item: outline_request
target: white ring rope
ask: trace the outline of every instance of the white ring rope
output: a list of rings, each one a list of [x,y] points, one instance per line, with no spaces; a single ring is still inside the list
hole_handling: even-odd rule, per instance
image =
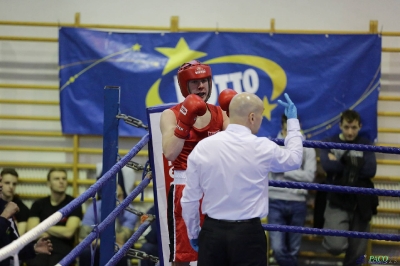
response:
[[[37,225],[37,226],[26,233],[6,246],[0,249],[0,261],[1,261],[16,254],[24,247],[31,242],[39,238],[42,233],[52,226],[56,224],[61,220],[63,216],[62,212],[65,212],[66,215],[70,213],[76,206],[77,204],[81,204],[87,200],[92,194],[97,192],[104,184],[105,182],[120,170],[124,166],[148,143],[149,139],[149,133],[147,133],[130,151],[100,178],[100,179],[81,195],[65,206],[59,211],[55,213]]]

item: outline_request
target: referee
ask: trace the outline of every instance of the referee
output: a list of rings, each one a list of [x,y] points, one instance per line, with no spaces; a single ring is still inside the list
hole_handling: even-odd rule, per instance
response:
[[[287,94],[284,94],[287,102],[277,101],[285,107],[285,113],[288,118],[287,125],[288,133],[285,139],[285,150],[267,138],[256,136],[262,122],[264,108],[261,99],[253,93],[242,93],[234,96],[229,105],[230,123],[226,130],[204,139],[198,143],[188,158],[187,181],[181,201],[182,205],[182,214],[187,227],[189,240],[194,250],[198,251],[198,266],[251,265],[267,266],[267,245],[265,233],[259,217],[265,217],[268,213],[268,172],[284,172],[297,169],[301,166],[303,153],[302,140],[297,114],[297,110]],[[206,215],[202,228],[200,228],[199,207],[202,198],[202,213]]]

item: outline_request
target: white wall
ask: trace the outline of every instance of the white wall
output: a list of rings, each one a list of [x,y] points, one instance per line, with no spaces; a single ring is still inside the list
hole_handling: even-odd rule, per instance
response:
[[[400,7],[400,1],[396,0],[377,1],[373,0],[266,0],[212,0],[194,1],[180,0],[112,1],[85,0],[55,1],[51,0],[13,1],[0,0],[0,21],[27,21],[73,23],[76,11],[81,13],[81,23],[153,26],[169,26],[171,16],[179,16],[179,27],[269,29],[271,18],[275,18],[277,29],[316,30],[369,31],[369,20],[378,20],[379,30],[400,32],[400,18],[398,14]],[[0,83],[21,83],[58,85],[58,43],[0,41]],[[395,53],[382,53],[382,95],[400,95],[400,56]],[[58,106],[10,105],[1,104],[0,115],[42,115],[59,116]],[[57,38],[57,29],[52,27],[21,27],[0,25],[0,36],[28,36]],[[0,98],[9,99],[31,99],[58,100],[58,91],[12,89],[0,89]],[[39,130],[52,130],[59,131],[61,127],[59,122],[41,122],[0,120],[0,129]],[[400,47],[400,37],[383,37],[383,47]],[[379,142],[399,143],[397,134],[379,134]],[[399,118],[389,118],[379,117],[379,127],[392,127],[397,125],[393,121]],[[380,102],[379,110],[392,111],[396,108],[396,102]],[[27,159],[17,154],[0,154],[0,159],[10,156],[12,160]],[[1,138],[8,143],[13,142],[11,137]]]
[[[9,1],[1,0],[0,5],[0,14],[1,20],[40,21],[51,21],[72,22],[75,12],[81,12],[83,23],[100,23],[163,26],[168,25],[171,16],[176,15],[180,17],[181,25],[187,27],[215,27],[218,22],[219,27],[242,28],[263,28],[269,25],[270,18],[276,18],[278,28],[303,29],[361,30],[368,30],[368,23],[370,19],[378,20],[385,30],[394,31],[399,30],[398,21],[398,11],[400,7],[400,2],[396,0],[377,1],[373,0],[257,0],[208,0],[198,1],[176,0],[165,1],[159,0],[148,0],[144,1],[132,0],[125,0],[105,1],[91,0],[81,1],[77,0],[63,1],[42,0],[28,1]]]

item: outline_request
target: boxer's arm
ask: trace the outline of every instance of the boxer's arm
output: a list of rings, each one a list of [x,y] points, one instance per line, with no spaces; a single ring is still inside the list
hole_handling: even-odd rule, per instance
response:
[[[222,129],[225,130],[228,126],[230,122],[230,120],[225,111],[222,111],[223,115],[223,125]]]
[[[220,94],[218,98],[218,103],[219,103],[222,110],[225,111],[226,114],[229,118],[229,106],[231,101],[236,94],[237,96],[237,92],[235,90],[231,89],[224,89]]]
[[[160,121],[160,128],[162,136],[162,145],[163,153],[167,160],[174,161],[178,156],[181,152],[183,148],[185,140],[175,136],[174,133],[176,126],[176,117],[173,111],[169,109],[165,109],[162,113]]]
[[[220,94],[218,98],[218,102],[222,111],[223,117],[223,128],[221,129],[225,130],[229,124],[230,120],[229,119],[229,106],[232,99],[237,93],[237,92],[231,89],[224,89]]]

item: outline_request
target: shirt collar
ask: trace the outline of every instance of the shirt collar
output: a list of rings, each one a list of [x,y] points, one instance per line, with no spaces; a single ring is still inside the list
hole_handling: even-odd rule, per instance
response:
[[[251,130],[247,127],[242,125],[236,124],[229,124],[227,128],[226,127],[226,131],[229,131],[241,133],[243,132],[244,133],[251,133]]]

